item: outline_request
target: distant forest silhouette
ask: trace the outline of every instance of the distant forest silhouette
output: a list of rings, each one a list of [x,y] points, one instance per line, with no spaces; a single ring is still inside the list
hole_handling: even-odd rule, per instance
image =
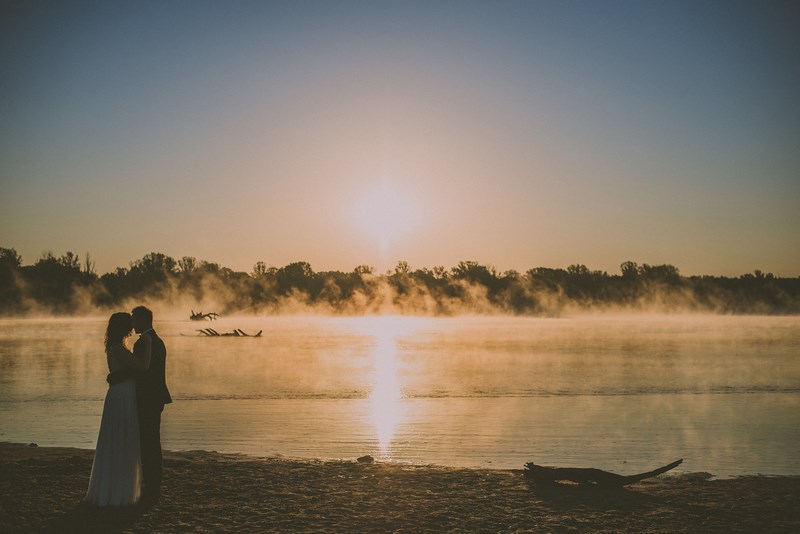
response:
[[[493,267],[465,260],[449,270],[443,267],[413,269],[404,260],[382,275],[364,264],[349,272],[329,271],[315,272],[308,262],[296,262],[277,269],[259,261],[248,274],[188,256],[178,260],[161,253],[150,253],[126,266],[99,276],[89,253],[83,260],[70,251],[59,257],[47,251],[33,265],[25,265],[14,248],[0,248],[0,314],[8,316],[46,313],[59,315],[84,314],[124,307],[133,302],[161,303],[177,309],[192,307],[228,314],[272,314],[311,311],[344,314],[392,313],[450,315],[465,313],[555,316],[570,312],[597,311],[709,312],[735,314],[800,314],[800,278],[781,278],[759,271],[737,277],[682,276],[676,266],[639,264],[629,261],[622,263],[618,274],[590,270],[584,265],[571,265],[565,268],[535,267],[523,273],[515,271],[498,272]]]

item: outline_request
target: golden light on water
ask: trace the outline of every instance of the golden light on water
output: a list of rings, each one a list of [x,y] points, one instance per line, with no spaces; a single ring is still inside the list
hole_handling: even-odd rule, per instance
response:
[[[396,350],[395,340],[391,333],[384,330],[376,332],[376,342],[373,354],[374,376],[374,385],[370,397],[371,418],[376,431],[379,447],[383,455],[388,454],[390,445],[397,426],[401,418],[401,405],[402,393],[397,373]]]
[[[404,403],[404,396],[402,383],[401,362],[399,355],[399,342],[401,338],[410,334],[417,329],[419,320],[405,317],[374,317],[364,319],[364,329],[375,339],[372,353],[373,375],[372,380],[373,385],[369,400],[369,423],[373,426],[380,453],[385,458],[392,457],[392,443],[398,427],[403,424],[407,416],[407,408]]]

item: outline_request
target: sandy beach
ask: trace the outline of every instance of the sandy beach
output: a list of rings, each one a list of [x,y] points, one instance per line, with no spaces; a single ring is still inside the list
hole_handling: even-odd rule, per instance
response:
[[[616,491],[566,485],[531,487],[520,471],[416,466],[387,463],[363,464],[353,461],[323,461],[265,458],[201,451],[165,452],[165,482],[162,501],[153,508],[111,511],[92,509],[81,504],[88,482],[93,455],[93,450],[39,447],[5,443],[0,446],[0,524],[5,532],[508,532],[800,532],[800,477],[768,477],[752,476],[718,480],[705,473],[658,477]]]

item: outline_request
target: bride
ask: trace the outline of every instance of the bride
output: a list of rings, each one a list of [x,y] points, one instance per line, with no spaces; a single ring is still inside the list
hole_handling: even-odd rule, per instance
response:
[[[141,470],[140,443],[137,408],[136,387],[134,380],[130,379],[110,386],[106,395],[90,480],[85,500],[90,504],[102,506],[121,506],[137,504],[141,491]],[[149,346],[143,359],[136,358],[125,345],[125,340],[133,330],[132,315],[120,311],[110,316],[105,337],[105,349],[109,371],[125,369],[145,370],[149,364]]]

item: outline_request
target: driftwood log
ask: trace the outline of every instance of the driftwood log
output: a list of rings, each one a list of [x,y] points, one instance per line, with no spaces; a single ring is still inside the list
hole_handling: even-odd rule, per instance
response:
[[[530,462],[526,463],[523,473],[529,480],[539,483],[553,484],[559,481],[567,481],[601,487],[620,487],[635,483],[648,478],[654,477],[670,470],[681,464],[683,460],[681,459],[667,465],[651,471],[634,475],[621,475],[594,468],[564,468],[540,466]]]
[[[212,337],[261,337],[263,330],[259,330],[256,334],[250,335],[239,329],[235,329],[230,332],[225,332],[221,333],[211,328],[204,329],[198,329],[199,334],[197,335]]]

